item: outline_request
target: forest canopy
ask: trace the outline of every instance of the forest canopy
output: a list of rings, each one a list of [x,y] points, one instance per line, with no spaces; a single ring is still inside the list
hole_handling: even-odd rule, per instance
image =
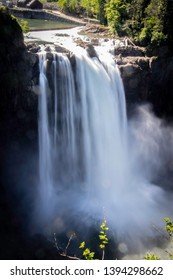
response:
[[[144,46],[151,45],[155,47],[167,44],[173,47],[173,0],[58,0],[58,5],[64,12],[91,17],[95,18],[99,20],[101,24],[108,25],[113,33],[120,36],[128,36],[134,39],[139,44]]]

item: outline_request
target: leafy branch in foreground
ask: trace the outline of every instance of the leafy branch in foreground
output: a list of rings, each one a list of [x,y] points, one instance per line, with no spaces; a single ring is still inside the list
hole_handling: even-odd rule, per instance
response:
[[[82,249],[83,249],[83,256],[84,256],[86,260],[94,260],[94,258],[95,252],[91,252],[89,248],[85,248],[85,241],[84,241],[80,244],[79,248]]]
[[[147,253],[144,257],[144,259],[149,260],[160,260],[160,259],[157,255],[149,253]]]
[[[166,222],[166,225],[164,229],[166,230],[169,235],[171,243],[172,241],[173,243],[173,221],[169,218],[163,218],[163,221]],[[149,260],[158,260],[160,259],[157,255],[149,253],[147,253],[144,257],[144,259]],[[165,252],[168,253],[170,259],[173,259],[173,253],[171,253],[167,251]]]
[[[105,247],[108,243],[108,241],[107,232],[109,228],[106,226],[106,221],[104,218],[104,220],[100,227],[101,229],[99,236],[99,238],[101,242],[99,246],[102,250],[102,260],[104,259],[105,253]]]
[[[100,226],[101,229],[99,233],[99,239],[100,241],[99,248],[102,249],[102,260],[104,260],[105,254],[105,248],[108,243],[108,241],[107,232],[109,228],[106,225],[106,219],[104,219],[104,220]],[[82,249],[83,249],[83,256],[84,256],[86,260],[97,260],[93,257],[95,256],[95,252],[93,252],[88,248],[84,245],[86,245],[84,240],[80,245],[79,248]]]
[[[162,219],[166,222],[165,230],[166,230],[171,238],[173,237],[173,221],[172,220],[168,218],[167,218]]]

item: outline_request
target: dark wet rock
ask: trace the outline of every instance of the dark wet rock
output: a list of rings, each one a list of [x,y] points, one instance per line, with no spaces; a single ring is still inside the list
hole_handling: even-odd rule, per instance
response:
[[[123,57],[128,57],[126,56],[135,57],[142,57],[146,55],[146,53],[145,49],[137,46],[122,46],[120,47],[115,47],[114,50],[114,55],[116,56],[121,55]]]
[[[59,53],[69,53],[69,51],[63,47],[59,45],[55,45],[55,51]]]
[[[119,67],[123,81],[126,95],[127,102],[130,104],[135,104],[141,102],[145,102],[148,100],[149,96],[151,93],[151,57],[147,57],[145,53],[146,53],[144,48],[133,46],[122,46],[120,47],[114,48],[114,50],[115,60]]]
[[[139,66],[134,64],[135,65],[128,63],[124,65],[119,67],[121,71],[122,77],[123,78],[130,78],[134,76],[137,72],[141,71],[140,67]]]
[[[33,66],[38,63],[38,55],[36,53],[28,52],[27,52],[26,56],[28,59],[30,63],[31,67],[35,67]]]
[[[86,50],[91,58],[94,57],[98,57],[97,53],[96,52],[93,45],[89,44],[88,44],[86,48]]]
[[[69,37],[71,35],[64,33],[58,33],[56,34],[55,35],[55,36],[62,37]]]
[[[154,58],[151,63],[151,70],[152,74],[151,81],[151,93],[149,97],[149,101],[153,104],[154,108],[158,115],[163,116],[161,115],[173,117],[173,57],[162,57],[160,58]]]
[[[88,35],[91,34],[98,35],[96,36],[103,37],[111,37],[111,34],[109,28],[105,26],[93,24],[88,24],[83,28],[82,32],[88,34]]]
[[[34,44],[28,43],[30,44],[26,44],[26,49],[32,53],[38,53],[40,50],[41,49],[39,45],[35,44]]]
[[[89,43],[84,41],[80,38],[77,38],[73,41],[75,42],[77,46],[79,46],[83,48],[86,48],[88,44]]]
[[[162,116],[173,117],[173,78],[173,59],[168,52],[167,48],[161,48],[161,50],[157,50],[157,53],[163,54],[158,57],[155,56],[149,57],[146,55],[146,51],[142,48],[134,46],[126,47],[127,46],[115,49],[115,60],[119,67],[123,81],[126,95],[127,101],[132,104],[142,102],[150,102],[153,106],[154,110],[158,116]]]
[[[30,204],[30,198],[26,196],[25,188],[30,187],[32,192],[36,185],[37,178],[33,175],[38,163],[35,155],[38,153],[38,131],[37,127],[38,111],[38,98],[32,90],[33,80],[36,73],[37,57],[26,49],[23,39],[23,35],[21,29],[16,21],[9,16],[8,13],[0,14],[0,21],[1,25],[0,32],[0,92],[1,96],[0,111],[0,200],[0,218],[2,223],[0,232],[1,244],[1,259],[12,259],[19,256],[21,251],[25,252],[25,248],[22,244],[22,238],[21,234],[23,226],[23,221],[28,218],[26,209]],[[28,171],[28,183],[24,179],[24,174]]]
[[[91,40],[91,44],[97,46],[99,45],[99,39],[97,38],[92,38]]]
[[[48,44],[48,46],[45,46],[44,51],[49,52],[51,52],[51,48]]]

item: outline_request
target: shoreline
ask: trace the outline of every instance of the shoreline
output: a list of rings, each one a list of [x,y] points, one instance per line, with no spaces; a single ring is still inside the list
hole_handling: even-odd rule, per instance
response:
[[[31,32],[42,31],[49,31],[60,30],[71,29],[79,26],[75,25],[74,26],[68,27],[63,27],[51,28],[45,29],[47,28],[43,29],[45,28],[41,29],[37,28],[39,29],[30,29],[26,34]]]

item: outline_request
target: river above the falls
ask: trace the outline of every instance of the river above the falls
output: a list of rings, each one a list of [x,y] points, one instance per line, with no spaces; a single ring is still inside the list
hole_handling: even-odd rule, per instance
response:
[[[37,31],[32,31],[27,33],[24,37],[25,43],[49,44],[52,44],[56,46],[61,46],[73,52],[77,51],[76,50],[76,47],[79,46],[85,47],[87,44],[91,44],[95,46],[104,46],[109,52],[116,47],[122,46],[126,45],[125,44],[124,40],[118,39],[104,38],[99,38],[98,34],[91,35],[83,32],[85,27],[83,26],[79,26],[81,27],[76,27],[72,28],[64,29]]]
[[[26,34],[25,35],[25,42],[40,41],[46,42],[49,43],[55,43],[57,42],[59,37],[66,38],[68,37],[69,38],[83,37],[83,35],[79,35],[79,32],[84,28],[82,27],[74,27],[76,28],[63,29],[51,30],[35,31],[31,31]]]

